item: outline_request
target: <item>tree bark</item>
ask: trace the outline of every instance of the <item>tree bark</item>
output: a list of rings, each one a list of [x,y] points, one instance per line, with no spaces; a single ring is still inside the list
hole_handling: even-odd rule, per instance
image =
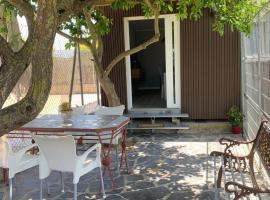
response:
[[[32,76],[30,86],[26,96],[22,100],[15,104],[0,110],[0,136],[13,130],[17,128],[34,119],[40,112],[43,108],[47,100],[50,91],[52,76],[52,70],[53,66],[52,57],[52,49],[57,27],[58,22],[57,21],[58,14],[57,13],[57,0],[39,0],[38,3],[37,17],[36,18],[34,28],[34,52],[33,50],[31,58],[32,64]]]
[[[12,49],[16,52],[22,47],[24,43],[21,37],[21,35],[20,31],[19,26],[15,12],[14,10],[11,14],[10,19],[7,25],[7,31],[8,29],[7,36],[7,40],[9,44],[11,44]]]
[[[2,31],[0,34],[4,39],[7,39],[7,28],[6,21],[4,15],[4,11],[5,7],[6,6],[2,5],[0,7],[0,27],[6,31]]]
[[[10,20],[4,20],[1,22],[5,24],[7,32],[5,37],[0,37],[0,46],[1,44],[0,53],[1,60],[0,75],[0,108],[1,108],[17,83],[20,78],[30,64],[32,48],[33,44],[33,35],[34,17],[34,13],[31,7],[27,2],[17,1],[11,0],[10,2],[26,16],[28,27],[28,32],[29,32],[28,36],[27,41],[23,44],[19,30],[17,19],[13,13]],[[5,8],[1,7],[0,11]],[[10,46],[10,42],[14,44]]]
[[[98,77],[98,79],[103,90],[107,98],[109,106],[114,107],[112,106],[117,106],[121,104],[120,100],[117,94],[113,83],[108,76],[104,76],[106,77]]]

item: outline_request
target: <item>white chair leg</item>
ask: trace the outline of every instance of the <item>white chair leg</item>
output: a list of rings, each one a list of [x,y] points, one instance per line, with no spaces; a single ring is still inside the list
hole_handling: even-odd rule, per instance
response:
[[[45,182],[47,190],[47,195],[50,195],[50,190],[48,180],[46,178]]]
[[[77,184],[74,184],[74,200],[77,200]]]
[[[13,198],[13,187],[12,178],[10,178],[9,181],[9,199],[12,200]]]
[[[43,180],[41,178],[40,183],[40,200],[42,200],[43,196]]]
[[[63,172],[61,172],[61,184],[62,188],[61,192],[64,193],[65,189],[64,191],[64,183]]]
[[[107,198],[106,197],[104,186],[104,182],[102,172],[102,167],[99,167],[100,171],[101,185],[102,189],[103,199]]]

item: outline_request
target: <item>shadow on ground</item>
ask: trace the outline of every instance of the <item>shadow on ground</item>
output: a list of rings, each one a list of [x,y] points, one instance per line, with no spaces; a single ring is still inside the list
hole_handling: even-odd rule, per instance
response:
[[[123,168],[120,175],[114,170],[116,185],[115,191],[111,191],[111,185],[109,181],[105,181],[105,185],[107,192],[107,200],[119,200],[123,199],[136,200],[155,200],[159,199],[178,200],[192,199],[207,200],[215,199],[212,191],[208,188],[212,180],[207,180],[210,176],[206,174],[209,173],[207,162],[209,150],[209,143],[213,144],[217,144],[218,139],[225,135],[219,134],[191,134],[171,133],[167,134],[157,133],[134,133],[129,136],[129,151],[128,155],[130,172],[128,175]],[[39,191],[38,168],[34,168],[21,173],[16,176],[14,194],[16,199],[39,199]],[[48,183],[50,191],[50,196],[45,193],[44,198],[54,200],[62,200],[72,199],[73,193],[72,174],[64,174],[65,189],[65,193],[61,193],[60,176],[59,172],[53,172],[48,179]],[[81,178],[78,188],[79,199],[98,199],[102,196],[98,193],[100,185],[100,182],[98,170],[95,170]],[[5,184],[0,183],[0,198],[5,199],[9,188]],[[116,167],[116,161],[114,159],[112,165]],[[115,158],[115,154],[111,157]],[[46,190],[44,185],[44,192]]]

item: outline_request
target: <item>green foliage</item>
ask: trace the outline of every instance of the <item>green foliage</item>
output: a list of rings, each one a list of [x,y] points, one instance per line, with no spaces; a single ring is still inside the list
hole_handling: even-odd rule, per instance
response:
[[[95,22],[95,26],[97,34],[101,35],[102,36],[106,34],[110,31],[111,20],[109,19],[105,16],[104,16],[102,12],[98,10],[95,10],[92,14],[92,19],[88,19],[93,21]]]
[[[156,0],[154,2],[154,5],[159,8],[160,12],[165,14],[168,13],[172,13],[173,11],[173,5],[172,1]]]
[[[254,18],[258,11],[264,3],[262,0],[257,2],[252,0],[202,0],[198,1],[190,0],[179,0],[177,3],[177,15],[178,19],[182,20],[188,18],[198,20],[203,14],[203,9],[207,8],[211,10],[215,15],[215,21],[213,25],[213,30],[219,32],[222,36],[224,32],[225,25],[229,25],[232,30],[237,30],[245,34],[249,34],[251,30]]]
[[[84,15],[82,14],[78,16],[74,16],[70,17],[67,21],[60,26],[61,31],[62,30],[68,30],[69,34],[73,37],[83,38],[84,39],[89,42],[91,42],[93,35],[96,34],[102,36],[106,34],[110,31],[111,20],[104,16],[102,12],[98,10],[94,10],[91,14],[91,19],[86,19]],[[91,33],[87,24],[87,20],[89,20],[93,23],[95,33]],[[75,42],[70,41],[64,46],[68,49],[75,46]]]
[[[4,6],[4,12],[6,12],[6,16],[4,17],[8,17],[12,12],[14,12],[20,16],[23,16],[23,13],[22,13],[7,0],[0,0],[0,6]],[[36,10],[37,6],[37,0],[24,0],[26,1],[32,6],[33,10]]]
[[[234,128],[235,127],[239,127],[241,124],[243,120],[244,115],[240,112],[240,110],[237,106],[233,105],[235,106],[232,106],[229,110],[227,114],[228,118],[228,120]]]
[[[145,17],[148,18],[152,17],[154,15],[153,11],[147,6],[148,5],[142,4],[141,9],[142,7],[142,11]]]
[[[237,30],[247,35],[250,33],[254,18],[259,10],[265,2],[265,0],[261,0],[257,1],[253,0],[180,0],[176,1],[168,0],[149,0],[155,8],[159,9],[160,13],[164,14],[169,13],[175,13],[179,20],[191,19],[196,20],[200,18],[203,14],[203,9],[210,9],[214,15],[213,30],[218,32],[223,35],[225,26],[228,25],[233,30]],[[82,13],[78,16],[70,16],[66,22],[59,27],[63,30],[68,31],[71,36],[83,38],[89,42],[91,41],[93,35],[87,26],[86,20],[91,20],[94,24],[94,28],[95,34],[102,36],[108,33],[112,24],[111,20],[104,16],[100,7],[96,7],[95,10],[91,11],[91,19],[86,19]],[[153,16],[153,10],[142,0],[114,0],[111,5],[113,9],[124,10],[132,9],[137,5],[141,6],[142,11],[146,18],[149,18]],[[11,11],[15,11],[20,14],[18,10],[9,4],[7,0],[0,0],[0,5],[4,5],[6,9],[5,12],[5,18],[8,19]],[[37,6],[37,0],[24,0],[31,4],[35,10]],[[69,48],[74,45],[72,42],[66,45]],[[5,31],[5,27],[0,27],[0,31]]]
[[[112,8],[116,10],[119,9],[124,10],[128,10],[132,8],[134,8],[134,7],[137,3],[136,1],[126,0],[115,0],[114,2],[113,0],[112,7]]]

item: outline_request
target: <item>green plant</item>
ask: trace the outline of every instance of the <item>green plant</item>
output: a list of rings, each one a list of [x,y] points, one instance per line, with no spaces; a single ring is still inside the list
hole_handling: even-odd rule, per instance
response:
[[[228,120],[234,128],[235,127],[239,127],[241,124],[243,120],[244,115],[240,112],[240,110],[237,106],[233,105],[235,106],[232,106],[229,110],[227,114],[228,118]]]
[[[71,106],[69,102],[63,102],[60,106],[60,110],[61,112],[65,112],[72,111],[72,110]]]

